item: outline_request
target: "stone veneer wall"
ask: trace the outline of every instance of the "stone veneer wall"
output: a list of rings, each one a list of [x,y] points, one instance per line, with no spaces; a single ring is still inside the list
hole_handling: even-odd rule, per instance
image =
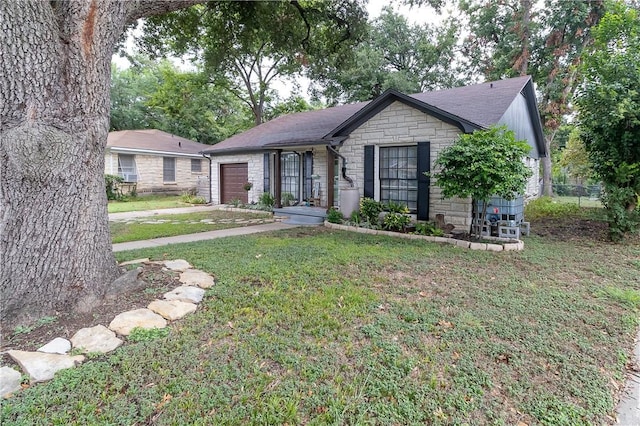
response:
[[[351,133],[340,149],[340,153],[348,159],[348,168],[347,175],[354,178],[358,184],[361,198],[364,194],[363,190],[364,174],[364,145],[391,146],[414,145],[420,142],[431,142],[430,150],[432,169],[434,162],[443,148],[452,144],[455,139],[461,132],[458,128],[400,102],[394,102]],[[433,178],[430,189],[430,219],[435,219],[436,214],[444,214],[447,222],[459,226],[469,226],[471,221],[471,200],[455,198],[451,199],[442,199],[440,188],[436,187]],[[379,193],[379,185],[377,165],[376,161],[376,197]],[[341,177],[341,187],[346,183]],[[376,158],[380,155],[376,150]]]
[[[172,157],[176,159],[176,178],[175,182],[163,182],[163,156],[159,155],[155,155],[133,154],[135,160],[138,177],[136,189],[139,194],[161,192],[175,192],[179,193],[195,189],[197,186],[199,178],[207,178],[209,165],[208,160],[202,157],[196,158],[201,160],[201,172],[191,172],[191,158],[185,157]],[[105,173],[117,175],[118,169],[118,153],[110,152],[105,153]]]
[[[253,153],[251,154],[241,154],[221,156],[216,156],[212,157],[211,172],[212,204],[220,204],[220,164],[244,163],[248,163],[248,181],[253,183],[253,187],[248,193],[248,202],[257,202],[263,191],[264,174],[263,159],[263,153]]]

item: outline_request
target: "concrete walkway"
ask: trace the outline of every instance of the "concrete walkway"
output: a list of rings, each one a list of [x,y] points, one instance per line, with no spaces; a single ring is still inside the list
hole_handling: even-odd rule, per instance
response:
[[[182,214],[204,212],[223,209],[228,207],[223,205],[203,205],[201,206],[186,207],[178,208],[174,208],[151,210],[137,211],[114,213],[109,213],[109,221],[124,221],[137,218],[159,215],[165,215]]]
[[[624,390],[616,410],[617,416],[617,424],[623,426],[635,426],[640,425],[640,376],[637,371],[640,371],[640,331],[637,336],[633,356],[633,361],[635,365],[635,371],[629,372],[627,378]]]
[[[212,231],[169,237],[160,238],[149,240],[135,241],[123,243],[113,244],[113,251],[117,252],[129,250],[157,247],[172,244],[183,243],[207,240],[232,236],[244,235],[295,228],[297,225],[291,225],[278,222],[271,223]]]

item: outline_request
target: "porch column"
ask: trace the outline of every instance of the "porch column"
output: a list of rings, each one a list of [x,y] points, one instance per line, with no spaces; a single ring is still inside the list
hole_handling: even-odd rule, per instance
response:
[[[281,169],[281,156],[282,150],[278,149],[275,154],[274,171],[274,185],[273,192],[275,200],[275,208],[282,208],[281,195],[281,184],[282,180]]]
[[[333,152],[332,152],[327,145],[326,151],[327,149],[327,211],[334,206],[334,197],[335,175],[335,156]]]

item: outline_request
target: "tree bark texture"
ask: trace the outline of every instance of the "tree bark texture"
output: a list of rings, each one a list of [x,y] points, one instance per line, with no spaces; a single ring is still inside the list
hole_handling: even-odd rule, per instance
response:
[[[108,286],[119,273],[111,248],[104,180],[104,152],[108,132],[110,63],[114,45],[127,23],[142,13],[151,14],[182,7],[195,2],[75,0],[53,2],[37,0],[0,0],[0,319],[4,324],[21,322],[59,311],[91,308],[104,294]]]

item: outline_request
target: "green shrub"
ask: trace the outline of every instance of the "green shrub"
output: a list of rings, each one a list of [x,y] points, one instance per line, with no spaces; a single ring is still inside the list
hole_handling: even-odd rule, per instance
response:
[[[383,228],[390,231],[404,231],[411,222],[411,217],[405,214],[394,212],[390,212],[384,217],[383,224]]]
[[[271,193],[267,192],[263,192],[260,196],[258,202],[262,205],[271,208],[275,205],[275,199],[273,195]]]
[[[406,214],[410,213],[408,207],[404,204],[391,201],[390,201],[386,204],[382,205],[383,211],[391,212],[394,213],[398,213]]]
[[[360,222],[360,216],[359,212],[354,210],[351,214],[350,219],[350,223],[356,226],[359,226]]]
[[[580,207],[574,203],[561,203],[555,202],[551,197],[545,196],[529,202],[525,208],[525,217],[529,220],[533,220],[547,217],[552,218],[557,218],[575,215],[580,212]]]
[[[344,218],[342,213],[334,207],[332,207],[329,211],[327,215],[327,221],[331,223],[339,224],[342,223]]]
[[[239,208],[243,206],[243,202],[239,199],[238,198],[234,198],[228,202],[228,204],[236,208]]]
[[[285,207],[293,205],[293,204],[296,199],[295,197],[292,193],[286,192],[282,194],[281,199],[282,206]]]
[[[105,174],[104,179],[105,177],[105,185],[107,197],[108,200],[121,200],[123,197],[119,190],[119,184],[124,182],[123,178],[117,175]]]
[[[368,198],[362,198],[360,201],[360,213],[363,218],[372,225],[377,225],[379,222],[379,215],[383,210],[382,204],[374,199]]]
[[[435,223],[431,222],[421,222],[416,224],[416,229],[415,233],[420,235],[431,236],[444,236],[444,231],[438,227]]]
[[[190,193],[186,193],[181,196],[181,201],[185,203],[192,204],[206,204],[206,200],[204,197],[200,197]]]

